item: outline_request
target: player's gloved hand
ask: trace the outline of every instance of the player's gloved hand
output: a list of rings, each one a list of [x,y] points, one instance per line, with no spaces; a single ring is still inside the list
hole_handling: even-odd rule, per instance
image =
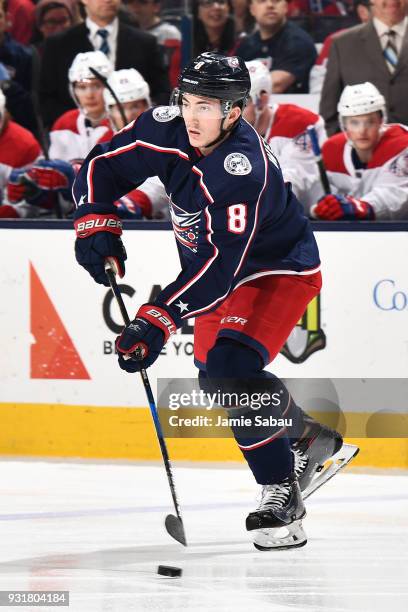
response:
[[[127,257],[126,251],[120,237],[122,233],[122,224],[113,205],[97,204],[83,204],[74,212],[74,222],[77,238],[75,244],[75,253],[78,263],[85,268],[97,283],[109,286],[105,270],[105,258],[114,258],[119,276],[123,277],[125,273],[125,261]]]
[[[152,365],[160,354],[164,346],[171,334],[175,333],[177,328],[173,319],[166,309],[161,306],[153,304],[144,304],[138,311],[136,317],[123,331],[116,341],[116,346],[119,356],[119,365],[121,369],[131,373],[139,371],[143,368],[147,368]]]
[[[350,196],[341,196],[330,194],[320,199],[318,203],[311,209],[311,216],[318,219],[329,220],[373,220],[375,217],[374,208],[368,203]]]
[[[74,169],[70,163],[60,160],[40,160],[25,172],[28,179],[38,187],[43,190],[61,191],[66,190],[71,190],[75,177]]]
[[[29,198],[37,197],[42,192],[36,185],[29,180],[26,174],[28,168],[24,167],[19,169],[13,169],[9,176],[7,184],[7,198],[10,203],[16,203]]]
[[[117,208],[117,213],[121,219],[143,219],[142,211],[140,207],[136,201],[128,194],[123,196],[114,203]]]

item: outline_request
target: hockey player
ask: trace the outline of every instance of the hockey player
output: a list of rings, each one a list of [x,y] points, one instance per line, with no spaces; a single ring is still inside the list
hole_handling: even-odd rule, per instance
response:
[[[408,219],[408,127],[398,124],[386,125],[386,107],[384,98],[373,84],[366,82],[345,87],[338,104],[338,110],[343,132],[330,137],[323,146],[322,153],[330,184],[332,193],[321,198],[311,211],[315,218],[328,220],[349,219],[347,220]],[[317,179],[317,188],[321,193],[311,192],[315,197],[314,203],[324,193]]]
[[[77,109],[68,111],[56,120],[50,132],[50,145],[49,154],[50,158],[68,161],[75,159],[84,159],[96,143],[103,139],[108,140],[113,136],[106,113],[103,93],[104,85],[91,70],[92,67],[106,79],[114,69],[104,53],[100,51],[90,51],[92,52],[79,53],[75,58],[68,72],[69,87],[71,95],[78,107]]]
[[[124,113],[126,117],[126,123],[124,123],[119,107],[109,88],[105,88],[104,93],[105,104],[115,131],[119,131],[129,123],[137,119],[141,113],[147,110],[151,106],[150,93],[150,89],[148,84],[140,73],[134,68],[115,71],[109,76],[108,81],[109,86],[114,91]]]
[[[324,440],[325,452],[330,457],[342,443],[340,435],[316,427],[293,402],[281,381],[264,371],[264,366],[274,359],[311,299],[320,291],[321,283],[319,256],[311,228],[289,186],[284,183],[278,163],[268,147],[241,115],[250,90],[249,72],[240,58],[204,52],[185,68],[174,93],[173,106],[156,108],[145,113],[108,143],[97,146],[84,163],[74,185],[74,194],[78,207],[74,215],[77,260],[98,283],[109,286],[104,267],[106,258],[114,258],[121,278],[125,272],[126,253],[121,240],[121,223],[112,202],[150,176],[158,175],[171,197],[171,215],[182,268],[177,278],[160,292],[153,304],[144,304],[117,340],[120,367],[130,373],[153,365],[170,336],[190,317],[196,317],[194,350],[203,386],[220,384],[223,390],[277,393],[283,398],[280,407],[272,403],[256,412],[249,407],[225,406],[232,413],[244,413],[251,423],[242,427],[232,427],[237,442],[257,481],[262,487],[262,499],[258,508],[247,517],[246,528],[255,533],[254,545],[261,550],[302,546],[307,540],[301,524],[305,509],[294,469],[302,480],[316,465],[308,461],[316,440]],[[255,415],[293,418],[291,431],[280,424],[267,426],[261,437],[255,434],[253,426]],[[305,461],[294,466],[289,437],[297,441],[299,455]],[[277,529],[286,527],[286,535],[278,538]]]
[[[150,177],[138,188],[123,196],[117,203],[121,218],[133,219],[137,218],[158,219],[169,219],[168,205],[169,200],[161,181],[156,177]],[[136,69],[123,69],[112,73],[108,79],[109,86],[113,89],[126,117],[126,125],[136,120],[140,114],[151,107],[150,89],[148,84]],[[104,97],[106,106],[114,131],[119,131],[125,127],[121,111],[109,88],[105,88]]]
[[[272,87],[269,71],[262,61],[258,60],[246,62],[251,78],[251,88],[249,101],[243,112],[244,117],[269,144],[281,167],[284,179],[292,183],[292,187],[297,197],[303,192],[310,176],[315,174],[315,159],[312,153],[310,142],[306,132],[307,127],[314,125],[320,145],[327,139],[323,118],[316,114],[306,109],[293,104],[286,104],[270,103]]]

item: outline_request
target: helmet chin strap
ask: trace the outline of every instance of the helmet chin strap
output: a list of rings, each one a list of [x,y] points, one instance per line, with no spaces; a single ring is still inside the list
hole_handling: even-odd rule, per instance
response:
[[[235,123],[228,129],[223,129],[223,125],[226,119],[226,117],[225,117],[221,120],[220,125],[220,132],[218,136],[212,141],[209,143],[205,144],[202,148],[208,148],[218,143],[222,140],[223,140],[226,135],[230,132]]]

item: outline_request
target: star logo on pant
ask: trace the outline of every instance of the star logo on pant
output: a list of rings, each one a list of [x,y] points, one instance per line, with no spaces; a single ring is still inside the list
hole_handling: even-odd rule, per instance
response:
[[[181,313],[188,310],[188,305],[187,303],[183,303],[180,299],[179,303],[175,304],[175,306],[179,308]]]

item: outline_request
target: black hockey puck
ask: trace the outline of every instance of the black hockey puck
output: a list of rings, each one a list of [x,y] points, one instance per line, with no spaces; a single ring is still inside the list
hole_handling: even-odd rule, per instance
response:
[[[171,577],[181,577],[182,573],[182,569],[177,567],[161,565],[159,565],[157,571],[158,574]]]

